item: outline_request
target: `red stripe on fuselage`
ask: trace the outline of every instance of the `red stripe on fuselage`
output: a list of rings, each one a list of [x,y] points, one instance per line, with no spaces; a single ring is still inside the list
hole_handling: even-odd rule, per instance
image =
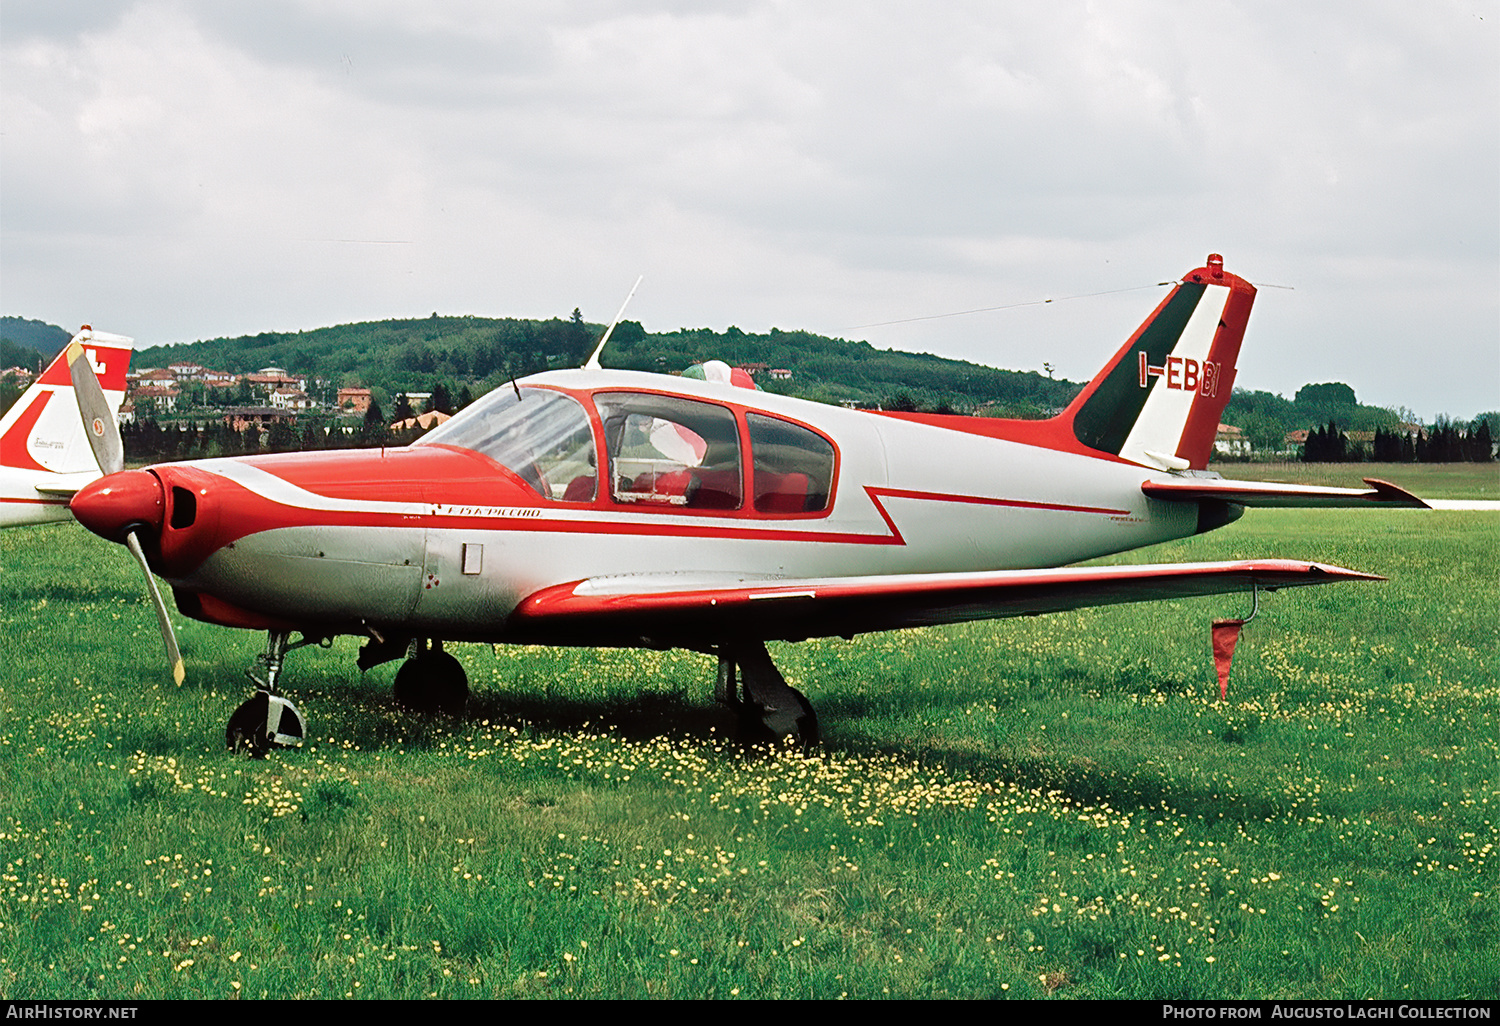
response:
[[[9,497],[0,497],[0,502],[38,505],[49,506],[66,506],[70,500],[66,499],[52,499]]]

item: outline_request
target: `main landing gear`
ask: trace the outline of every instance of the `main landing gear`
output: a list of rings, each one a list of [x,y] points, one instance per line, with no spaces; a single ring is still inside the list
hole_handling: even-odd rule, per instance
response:
[[[256,758],[263,757],[271,747],[301,746],[305,733],[305,721],[292,702],[276,692],[286,652],[311,644],[326,644],[326,639],[306,638],[294,644],[288,644],[289,631],[270,631],[266,651],[257,657],[256,667],[245,672],[257,688],[255,695],[237,708],[230,718],[226,731],[226,744],[231,751],[245,752]]]
[[[724,642],[711,650],[718,658],[715,699],[737,710],[739,740],[746,743],[791,741],[806,746],[816,745],[820,738],[817,716],[804,694],[788,685],[773,663],[763,641]],[[226,729],[226,744],[231,750],[262,758],[272,747],[301,746],[306,732],[304,717],[290,700],[279,694],[277,686],[287,653],[313,643],[328,647],[332,639],[311,636],[290,644],[288,631],[270,631],[265,650],[246,674],[256,686],[255,695],[235,709]],[[358,656],[361,670],[407,655],[395,678],[394,691],[397,703],[411,712],[459,714],[464,708],[469,692],[466,674],[458,660],[443,650],[441,640],[407,639],[373,637]]]
[[[739,740],[750,743],[792,739],[805,746],[815,745],[819,740],[818,720],[812,706],[801,692],[788,685],[772,661],[762,641],[723,643],[717,649],[718,665],[715,689],[715,700],[737,708]]]
[[[421,639],[411,642],[411,654],[398,670],[394,683],[394,695],[398,704],[411,711],[428,714],[440,712],[451,714],[461,713],[467,701],[469,689],[465,670],[456,658],[443,650],[441,640],[432,640],[430,650]]]
[[[394,681],[394,696],[398,705],[409,711],[425,714],[439,713],[459,714],[467,703],[469,691],[466,673],[456,658],[444,651],[442,640],[380,635],[371,629],[371,640],[361,647],[356,663],[362,672],[381,664],[405,657]]]

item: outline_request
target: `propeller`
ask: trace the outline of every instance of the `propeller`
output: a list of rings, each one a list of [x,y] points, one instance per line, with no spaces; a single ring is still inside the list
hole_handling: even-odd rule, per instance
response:
[[[124,470],[123,443],[115,420],[97,377],[81,343],[86,340],[121,341],[121,337],[94,332],[86,326],[69,344],[66,356],[75,396],[84,422],[89,443],[101,470],[107,478]],[[137,523],[126,527],[123,541],[141,568],[156,612],[164,647],[175,683],[182,684],[185,676],[184,665],[164,601],[151,571],[138,534],[144,525]]]

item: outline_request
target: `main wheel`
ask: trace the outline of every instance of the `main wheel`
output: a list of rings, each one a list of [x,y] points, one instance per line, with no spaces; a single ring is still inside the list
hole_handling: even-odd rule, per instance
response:
[[[820,740],[818,720],[811,704],[800,691],[786,685],[784,693],[777,694],[777,703],[774,707],[765,705],[753,698],[748,698],[740,705],[739,735],[742,743],[781,742],[790,739],[803,746],[815,746]]]
[[[433,703],[440,712],[456,715],[462,712],[466,704],[469,692],[466,673],[460,662],[452,655],[444,651],[428,652],[426,659],[428,686],[433,696]]]
[[[403,663],[396,676],[394,684],[394,695],[398,704],[411,711],[427,714],[439,712],[454,714],[462,712],[468,697],[467,677],[462,665],[451,654],[441,651],[429,651]]]

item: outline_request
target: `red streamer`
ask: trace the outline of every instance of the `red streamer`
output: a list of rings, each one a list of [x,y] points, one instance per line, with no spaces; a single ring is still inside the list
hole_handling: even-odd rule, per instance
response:
[[[1224,619],[1214,621],[1212,625],[1212,648],[1220,686],[1222,700],[1227,699],[1227,684],[1234,652],[1242,627],[1246,621],[1241,619]]]

